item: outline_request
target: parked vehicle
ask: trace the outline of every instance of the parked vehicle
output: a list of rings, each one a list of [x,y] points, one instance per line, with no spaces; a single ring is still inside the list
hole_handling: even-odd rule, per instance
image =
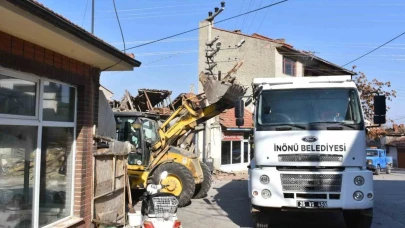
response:
[[[386,156],[386,150],[374,148],[368,148],[366,151],[366,155],[367,169],[374,172],[377,176],[381,173],[381,169],[385,169],[386,173],[390,174],[393,167],[393,161],[392,157],[390,157]]]
[[[342,211],[347,227],[357,227],[368,228],[372,225],[374,199],[373,180],[372,172],[363,169],[366,158],[365,154],[366,128],[358,90],[351,76],[319,76],[315,77],[255,78],[252,83],[253,101],[255,105],[254,118],[254,157],[249,166],[249,175],[248,186],[251,205],[250,209],[253,217],[255,227],[268,227],[271,220],[276,219],[280,212],[285,210],[304,211],[315,213],[319,211],[336,210]],[[374,100],[374,124],[385,124],[385,95],[375,95]],[[235,105],[236,126],[243,126],[244,100],[240,99]],[[250,103],[252,98],[248,98],[246,103]]]
[[[160,184],[148,184],[148,185],[144,194],[141,198],[142,203],[141,212],[143,216],[143,224],[142,228],[182,228],[181,223],[176,214],[179,201],[178,202],[178,197],[171,193],[167,192],[161,192],[159,191],[165,188],[170,186],[162,184],[162,182],[168,175],[168,171],[163,171],[160,176],[159,180]]]

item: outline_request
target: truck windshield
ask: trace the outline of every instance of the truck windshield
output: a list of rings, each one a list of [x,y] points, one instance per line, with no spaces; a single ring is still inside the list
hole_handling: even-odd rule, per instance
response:
[[[268,126],[272,127],[281,126],[291,126],[298,130],[307,129],[314,126],[318,128],[326,127],[332,125],[337,125],[343,129],[359,129],[360,124],[363,124],[359,99],[357,90],[349,88],[312,88],[310,89],[297,89],[275,90],[267,90],[262,92],[259,98],[257,117],[258,124],[265,127]]]
[[[366,152],[366,156],[373,157],[377,157],[378,155],[378,151],[372,150],[367,150]]]

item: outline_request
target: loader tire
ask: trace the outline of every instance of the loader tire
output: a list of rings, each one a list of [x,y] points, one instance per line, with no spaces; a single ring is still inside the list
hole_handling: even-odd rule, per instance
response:
[[[188,168],[183,165],[179,163],[171,162],[173,163],[166,163],[161,165],[154,171],[153,178],[154,183],[159,183],[159,179],[160,175],[163,171],[168,171],[168,177],[161,183],[171,185],[166,188],[161,190],[161,192],[167,192],[172,193],[178,197],[179,202],[178,207],[184,207],[190,202],[192,197],[195,190],[195,184],[193,176],[191,172]]]
[[[200,161],[200,165],[202,169],[203,175],[203,182],[199,184],[196,184],[195,189],[194,197],[192,198],[199,199],[206,197],[208,192],[211,187],[212,181],[212,177],[211,172],[208,166],[204,163]]]

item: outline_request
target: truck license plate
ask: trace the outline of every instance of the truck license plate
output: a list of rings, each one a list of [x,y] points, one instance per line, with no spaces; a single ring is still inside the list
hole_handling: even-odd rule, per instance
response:
[[[297,201],[297,207],[300,208],[326,208],[327,206],[327,201]]]

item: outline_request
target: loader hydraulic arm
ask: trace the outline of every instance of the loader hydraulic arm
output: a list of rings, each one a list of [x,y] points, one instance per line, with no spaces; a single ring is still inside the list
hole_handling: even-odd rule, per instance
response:
[[[198,124],[202,123],[218,115],[227,109],[232,108],[237,99],[245,94],[246,89],[235,82],[220,81],[214,78],[201,74],[200,75],[200,80],[203,85],[205,93],[188,98],[183,97],[182,105],[160,126],[159,131],[160,141],[152,146],[152,150],[155,154],[155,156],[166,149],[169,145],[174,145],[178,139],[189,132],[194,130]],[[206,99],[211,104],[207,105]],[[204,94],[207,98],[203,97]]]

